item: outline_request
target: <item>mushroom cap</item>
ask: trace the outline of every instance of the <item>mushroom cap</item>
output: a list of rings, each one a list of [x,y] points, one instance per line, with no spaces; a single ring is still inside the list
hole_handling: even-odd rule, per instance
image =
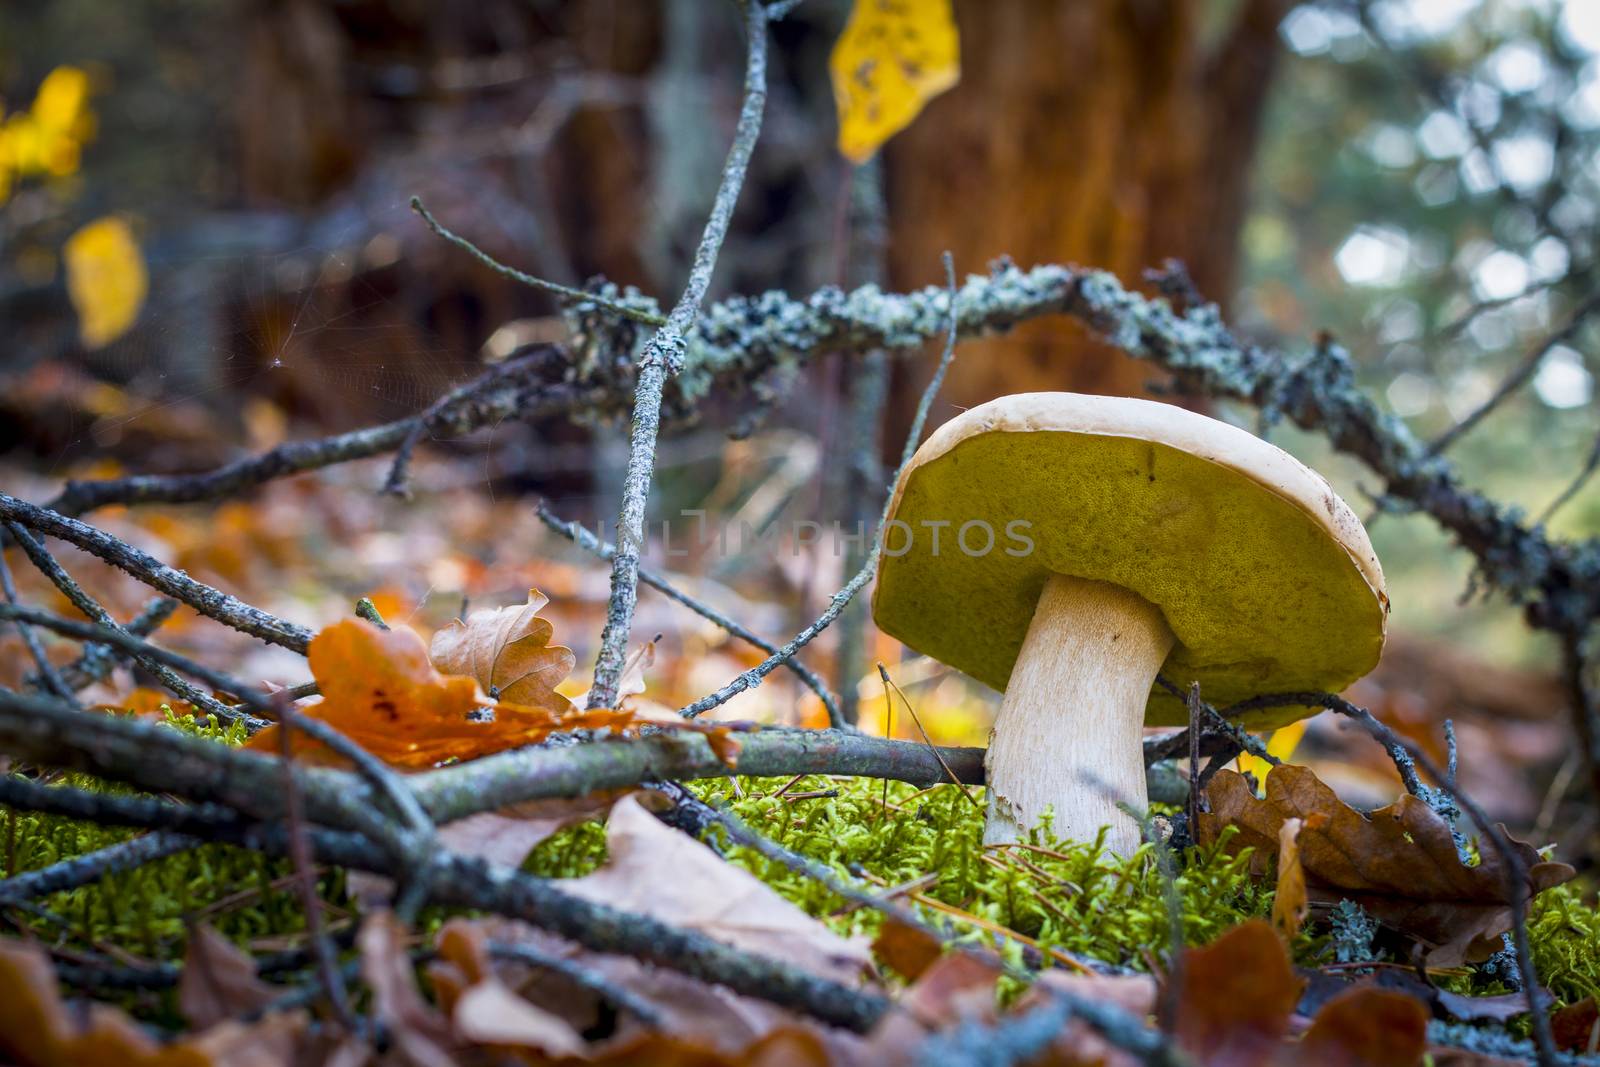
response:
[[[1239,428],[1175,406],[1141,399],[1034,392],[1004,397],[970,409],[942,426],[918,449],[896,484],[890,518],[906,525],[887,528],[873,600],[873,616],[882,631],[1000,691],[1006,686],[1044,584],[1052,572],[1111,582],[1135,591],[1160,609],[1177,640],[1162,671],[1177,685],[1199,681],[1204,699],[1217,706],[1271,692],[1339,690],[1371,671],[1381,655],[1389,606],[1382,571],[1361,522],[1325,479],[1282,450]],[[1156,686],[1147,708],[1147,723],[1175,725],[1188,722],[1183,702]],[[1315,712],[1293,706],[1246,713],[1238,721],[1251,728],[1274,727]],[[984,526],[961,529],[971,522],[986,523],[995,540],[986,553]],[[932,524],[943,521],[935,556]]]

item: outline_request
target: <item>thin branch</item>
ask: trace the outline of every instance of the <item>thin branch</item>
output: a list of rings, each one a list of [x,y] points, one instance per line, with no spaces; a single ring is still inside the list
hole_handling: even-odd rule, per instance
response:
[[[487,393],[491,388],[501,386],[525,372],[547,357],[550,349],[544,348],[509,359],[492,367],[476,379],[443,394],[412,420],[410,427],[398,445],[383,485],[383,493],[401,497],[409,497],[408,480],[410,462],[416,446],[425,434],[432,431],[462,405]]]
[[[298,728],[352,763],[358,774],[372,784],[405,825],[399,831],[368,809],[340,802],[348,823],[389,844],[397,860],[416,870],[422,870],[433,839],[433,825],[406,781],[359,745],[319,720],[303,719]],[[153,753],[163,746],[176,757],[180,751],[201,767],[227,759],[235,761],[236,769],[230,772],[240,780],[229,785],[243,785],[246,780],[263,787],[260,777],[246,778],[237,758],[261,759],[250,754],[191,738],[182,738],[156,725],[86,715],[67,705],[23,698],[0,691],[0,716],[8,711],[33,716],[32,728],[54,739],[72,732],[78,722],[99,724],[85,743],[108,740],[107,734],[123,731],[129,743]],[[72,636],[140,649],[144,655],[198,677],[215,687],[239,696],[246,706],[276,715],[275,700],[287,694],[267,695],[230,676],[118,630],[65,619],[34,609],[0,605],[0,619],[19,619]],[[146,775],[135,782],[147,788],[183,792],[182,785]],[[200,791],[195,799],[219,799],[239,808],[238,793]],[[11,749],[11,753],[49,763],[50,755]],[[88,756],[86,750],[71,745],[67,749]],[[92,761],[79,769],[97,771]],[[276,815],[281,809],[269,809],[265,814]],[[180,750],[171,748],[173,741],[180,742]],[[266,786],[269,797],[276,791]],[[0,736],[5,732],[0,718]]]
[[[170,691],[225,721],[242,721],[252,730],[267,726],[267,720],[255,717],[237,707],[224,704],[178,677],[174,671],[181,671],[202,680],[216,689],[234,694],[249,691],[248,687],[231,676],[174,652],[161,648],[114,625],[81,622],[29,607],[0,605],[0,618],[42,627],[75,639],[107,645],[125,652],[161,679]]]
[[[194,579],[98,528],[0,492],[0,518],[64,540],[93,554],[152,587],[190,605],[200,613],[250,635],[303,653],[313,633],[309,629],[276,617]]]
[[[347,1034],[359,1034],[359,1025],[350,1007],[346,988],[339,969],[336,950],[327,937],[322,922],[322,901],[319,893],[294,766],[291,733],[299,723],[292,702],[280,697],[276,708],[279,721],[279,756],[282,763],[288,849],[301,899],[307,934],[314,956],[318,980],[335,1016]]]
[[[1352,364],[1338,345],[1323,346],[1299,361],[1251,347],[1234,336],[1211,305],[1176,312],[1165,302],[1128,291],[1111,274],[1048,264],[1026,271],[1001,262],[985,277],[969,278],[960,293],[958,327],[963,338],[1003,331],[1022,322],[1054,314],[1075,318],[1128,355],[1153,362],[1174,374],[1174,382],[1185,394],[1237,400],[1259,406],[1268,420],[1287,417],[1304,430],[1322,433],[1339,450],[1358,458],[1382,478],[1385,496],[1428,514],[1477,559],[1489,584],[1528,608],[1535,626],[1559,631],[1600,616],[1600,540],[1561,542],[1522,522],[1518,513],[1462,486],[1456,472],[1440,457],[1426,458],[1424,447],[1401,421],[1385,414],[1355,385]],[[689,339],[682,370],[667,397],[675,416],[692,415],[704,395],[733,393],[777,370],[790,369],[821,352],[907,351],[944,332],[950,311],[944,286],[897,294],[867,287],[848,293],[828,287],[800,300],[778,292],[730,299],[709,307]],[[289,444],[200,475],[148,476],[69,484],[54,502],[62,513],[76,514],[111,503],[189,502],[210,499],[279,477],[394,450],[414,425],[409,419],[333,437]],[[538,369],[545,379],[463,403],[437,432],[463,434],[506,418],[606,413],[619,409],[627,383],[594,378],[569,382],[570,365],[554,356]]]
[[[175,833],[161,831],[136,837],[121,843],[29,872],[14,874],[0,881],[0,905],[13,904],[92,883],[110,875],[119,873],[193,849],[202,843],[195,838]]]
[[[1430,442],[1424,454],[1430,458],[1441,454],[1507,399],[1531,380],[1548,353],[1571,338],[1600,307],[1600,293],[1596,293],[1580,304],[1562,325],[1530,348],[1519,363],[1509,372],[1492,394],[1465,416]]]
[[[845,509],[844,520],[858,534],[848,540],[842,572],[855,573],[863,565],[866,549],[864,531],[879,509],[885,488],[882,455],[884,415],[891,371],[889,354],[879,348],[845,359],[845,413],[838,455],[831,465],[838,468],[836,478]],[[849,285],[882,284],[886,277],[887,220],[881,161],[876,157],[851,170],[846,219],[849,234],[846,268]],[[870,658],[866,639],[868,615],[867,605],[854,601],[838,622],[835,679],[840,691],[840,711],[845,722],[854,726],[859,716],[859,685]]]
[[[637,574],[640,581],[713,623],[735,637],[769,654],[778,654],[778,647],[750,630],[709,604],[681,591],[663,576],[641,565]],[[615,554],[615,547],[597,537],[579,523],[562,520],[549,509],[546,502],[541,499],[537,511],[538,516],[549,529],[603,560],[610,561]],[[842,726],[838,702],[821,678],[797,659],[790,659],[784,664],[819,698],[828,714],[830,725],[838,729]]]
[[[13,537],[34,564],[78,610],[105,629],[115,632],[124,632],[119,623],[66,572],[48,551],[26,530],[16,523],[9,523],[8,527]],[[197,708],[226,722],[241,721],[260,727],[261,722],[188,683],[166,664],[148,653],[146,641],[135,639],[122,647],[130,651],[136,661],[152,673],[166,689]],[[86,655],[99,645],[89,645],[85,651]]]
[[[105,678],[120,659],[129,658],[114,653],[109,647],[102,645],[89,645],[77,659],[62,670],[63,677],[75,691]],[[178,601],[165,597],[153,597],[135,618],[122,627],[133,636],[147,637],[167,621],[179,606]]]
[[[666,1021],[661,1011],[652,1003],[624,986],[611,981],[591,968],[587,968],[569,959],[545,952],[527,943],[492,941],[488,945],[488,952],[495,958],[549,971],[559,975],[634,1015],[639,1021],[652,1028],[664,1029]]]
[[[1590,449],[1580,469],[1569,483],[1538,516],[1538,524],[1542,526],[1547,525],[1557,511],[1563,507],[1580,492],[1600,467],[1600,434],[1597,434],[1591,444]]]
[[[603,296],[533,276],[503,263],[491,256],[469,240],[453,232],[438,222],[416,195],[410,199],[410,207],[436,235],[462,249],[493,271],[527,286],[556,295],[574,303],[591,304],[620,317],[655,327],[666,326],[668,319],[643,307],[609,299]]]
[[[43,687],[57,696],[70,702],[75,700],[74,691],[63,678],[48,658],[43,647],[31,626],[19,620],[14,620],[14,624],[26,648],[35,664]],[[4,557],[4,552],[0,549],[0,588],[3,592],[6,603],[14,606],[19,604],[20,600],[11,570]]]
[[[679,710],[684,717],[693,718],[726,702],[738,694],[758,686],[779,664],[789,659],[831,624],[875,574],[893,498],[887,495],[874,532],[871,546],[861,567],[843,588],[833,596],[824,612],[779,651],[755,667],[743,673],[722,688]],[[939,363],[920,398],[893,481],[897,482],[909,463],[920,441],[927,416],[952,360],[958,333],[957,297],[952,256],[947,251],[943,258],[946,276],[946,339]]]
[[[761,126],[766,97],[767,14],[760,0],[746,0],[747,61],[743,104],[712,209],[698,245],[686,288],[663,326],[651,337],[639,359],[630,437],[630,451],[617,527],[617,550],[613,558],[610,600],[588,702],[590,708],[612,707],[617,701],[637,594],[639,556],[643,546],[645,519],[666,379],[682,370],[688,335],[698,317]]]
[[[16,774],[0,775],[0,803],[7,806],[104,824],[199,835],[215,833],[224,828],[235,828],[241,824],[236,811],[222,805],[208,803],[182,804],[147,796],[94,792],[63,785],[47,785]]]

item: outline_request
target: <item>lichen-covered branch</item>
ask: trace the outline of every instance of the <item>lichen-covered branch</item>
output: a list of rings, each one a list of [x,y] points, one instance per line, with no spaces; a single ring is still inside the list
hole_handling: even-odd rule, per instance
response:
[[[698,245],[685,289],[664,325],[649,339],[639,359],[630,434],[630,449],[617,528],[617,545],[612,561],[611,594],[588,702],[590,709],[615,706],[636,602],[640,554],[666,380],[682,369],[687,338],[699,314],[760,130],[766,101],[767,15],[761,0],[746,0],[747,59],[742,107],[713,206]]]

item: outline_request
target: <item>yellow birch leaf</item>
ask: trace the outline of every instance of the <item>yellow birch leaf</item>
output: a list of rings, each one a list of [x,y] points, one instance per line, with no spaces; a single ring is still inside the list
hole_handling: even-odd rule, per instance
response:
[[[69,133],[74,130],[86,108],[89,90],[89,77],[82,69],[70,66],[60,66],[51,71],[40,85],[31,108],[32,118],[41,128],[54,132]]]
[[[64,250],[69,297],[80,319],[80,336],[85,346],[92,349],[102,347],[125,333],[135,322],[148,290],[148,276],[142,255],[129,225],[119,217],[107,216],[85,225],[67,240]]]
[[[959,43],[950,0],[855,0],[849,20],[831,55],[830,66],[839,120],[839,150],[858,165],[871,157],[883,143],[914,120],[928,100],[954,86],[959,80]]]

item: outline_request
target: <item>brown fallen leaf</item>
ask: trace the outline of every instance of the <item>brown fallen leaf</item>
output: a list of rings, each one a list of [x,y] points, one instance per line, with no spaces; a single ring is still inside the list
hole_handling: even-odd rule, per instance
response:
[[[1276,887],[1272,912],[1272,923],[1286,942],[1292,941],[1300,929],[1309,910],[1305,874],[1299,851],[1299,836],[1308,820],[1292,818],[1284,820],[1279,832]],[[1325,820],[1323,813],[1313,813],[1310,819],[1320,826]]]
[[[1427,1012],[1416,999],[1402,994],[1366,987],[1356,987],[1329,1001],[1319,1012],[1297,1047],[1279,1059],[1282,1063],[1320,1067],[1413,1067],[1420,1062],[1426,1050]]]
[[[604,814],[616,801],[635,790],[608,790],[573,798],[554,798],[534,800],[475,815],[439,827],[437,838],[440,845],[460,854],[482,858],[494,863],[516,868],[521,866],[535,846],[560,830]]]
[[[108,1064],[130,1067],[289,1067],[299,1061],[300,1044],[309,1020],[302,1012],[281,1013],[248,1025],[228,1022],[162,1045],[117,1007],[91,1002],[85,1011],[67,1011],[50,960],[36,944],[0,940],[0,1060],[26,1067],[101,1067]]]
[[[614,1044],[587,1061],[600,1067],[723,1067],[845,1067],[844,1063],[815,1031],[794,1027],[774,1031],[734,1052],[720,1051],[705,1044],[661,1034],[644,1034],[622,1043]]]
[[[843,939],[750,874],[726,862],[700,842],[660,822],[643,807],[635,795],[617,802],[608,820],[608,861],[593,874],[560,882],[563,891],[627,911],[640,912],[751,951],[775,958],[837,981],[855,983],[870,965],[870,954],[864,945]]]
[[[1187,950],[1176,976],[1174,1035],[1179,1045],[1200,1064],[1245,1067],[1269,1062],[1281,1045],[1304,983],[1295,975],[1282,943],[1269,923],[1253,919],[1230,930],[1205,947]]]
[[[1600,1052],[1600,1002],[1593,996],[1585,1000],[1566,1006],[1555,1013],[1550,1021],[1557,1046],[1563,1050],[1588,1053]]]
[[[943,947],[938,940],[925,930],[888,918],[884,922],[872,945],[874,955],[885,965],[908,980],[917,980],[943,953]]]
[[[1183,967],[1177,972],[1175,1038],[1182,1049],[1202,1067],[1413,1067],[1423,1056],[1428,1012],[1419,1000],[1401,993],[1369,987],[1350,988],[1327,1001],[1299,1042],[1285,1042],[1305,982],[1294,973],[1283,942],[1266,921],[1252,920],[1230,930],[1206,947],[1185,951]]]
[[[470,1044],[533,1050],[547,1057],[580,1057],[586,1052],[586,1043],[568,1021],[525,998],[508,986],[494,970],[489,955],[487,931],[481,924],[454,918],[442,928],[436,942],[439,955],[427,971],[441,1004],[449,1014],[457,1039]]]
[[[208,924],[200,924],[191,930],[178,987],[178,1006],[192,1026],[201,1029],[226,1021],[264,1006],[277,996],[278,991],[257,977],[254,960]]]
[[[565,714],[573,710],[573,703],[555,689],[572,671],[577,659],[570,648],[551,644],[554,626],[538,614],[550,601],[536,589],[530,589],[526,604],[470,613],[465,621],[455,620],[434,635],[430,648],[431,661],[441,673],[472,677],[484,691],[497,699]]]
[[[139,717],[158,718],[163,716],[163,707],[168,706],[177,716],[198,714],[195,706],[163,691],[146,687],[136,687],[123,696],[117,697],[113,701],[97,705],[95,710],[113,713],[131,713]]]
[[[487,955],[489,941],[526,946],[539,954],[580,968],[605,985],[650,1005],[654,1019],[648,1026],[626,1010],[615,1017],[616,1034],[588,1048],[589,1062],[611,1064],[692,1064],[698,1067],[722,1065],[773,1067],[789,1063],[880,1066],[879,1061],[861,1054],[866,1041],[854,1033],[823,1027],[769,1003],[626,957],[596,953],[522,922],[495,917],[451,920],[439,933],[437,958],[429,967],[429,977],[440,1003],[449,1009],[460,992],[481,976],[491,974],[519,995],[562,1019],[575,1030],[586,1031],[602,1020],[597,993],[558,971]],[[810,1055],[817,1046],[826,1050],[826,1059],[792,1059],[792,1055]]]
[[[1092,1002],[1113,1005],[1139,1018],[1153,1014],[1157,1007],[1157,983],[1152,976],[1077,974],[1054,970],[1044,973],[1034,989],[1019,1002],[1015,1010],[1021,1013],[1043,1002],[1052,989]],[[1031,1062],[1037,1067],[1076,1067],[1081,1064],[1102,1067],[1139,1067],[1140,1059],[1112,1044],[1081,1019],[1070,1019],[1043,1055]]]
[[[985,961],[963,952],[952,952],[941,956],[927,967],[897,1001],[896,1010],[888,1013],[874,1026],[867,1039],[867,1062],[877,1067],[899,1067],[915,1062],[917,1051],[930,1034],[963,1022],[993,1023],[998,1016],[996,986],[1002,972]]]
[[[1266,779],[1266,799],[1257,799],[1240,774],[1220,771],[1206,790],[1211,812],[1200,814],[1199,838],[1204,844],[1214,843],[1229,824],[1240,828],[1231,841],[1232,849],[1255,848],[1253,867],[1258,875],[1265,874],[1267,858],[1278,852],[1283,822],[1293,817],[1308,820],[1297,839],[1310,899],[1332,902],[1350,898],[1383,923],[1414,938],[1423,946],[1426,965],[1443,968],[1483,959],[1501,947],[1500,937],[1510,926],[1511,913],[1504,882],[1504,860],[1488,847],[1477,867],[1461,864],[1448,823],[1419,799],[1406,795],[1388,807],[1364,815],[1344,803],[1306,767],[1275,766]],[[1576,872],[1566,864],[1543,861],[1532,846],[1512,841],[1529,871],[1529,895],[1569,880]],[[1310,821],[1315,814],[1327,819],[1318,826]]]
[[[454,1067],[456,1061],[450,1051],[454,1043],[450,1025],[423,997],[417,985],[414,969],[406,947],[404,929],[389,911],[376,911],[363,921],[356,940],[362,977],[372,995],[373,1015],[388,1028],[391,1042],[407,1062],[417,1067]]]

